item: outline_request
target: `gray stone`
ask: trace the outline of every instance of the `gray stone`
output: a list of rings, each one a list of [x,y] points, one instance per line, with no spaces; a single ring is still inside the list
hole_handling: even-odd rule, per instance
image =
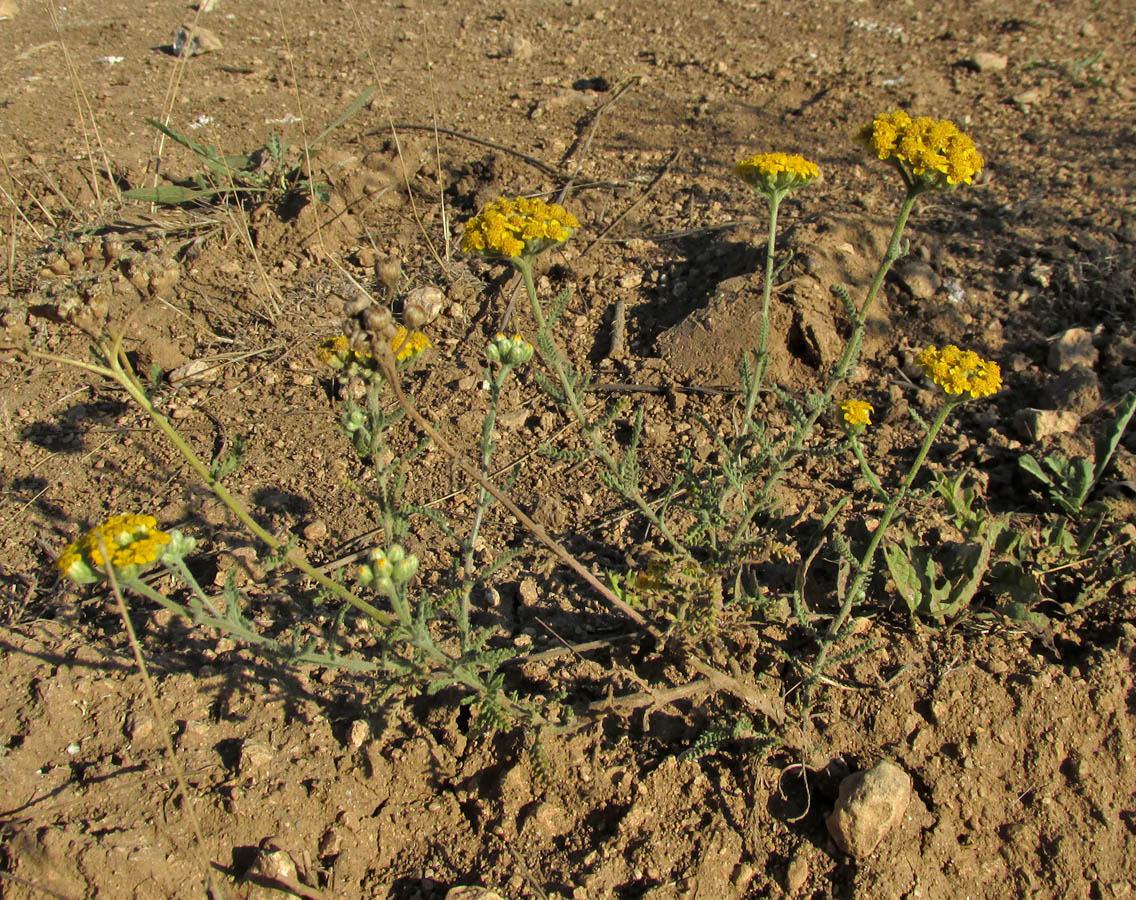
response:
[[[840,849],[857,859],[870,855],[889,832],[901,822],[911,797],[912,783],[910,776],[900,767],[883,759],[870,769],[855,773],[845,778],[840,785],[838,798],[833,811],[825,820],[829,832]]]

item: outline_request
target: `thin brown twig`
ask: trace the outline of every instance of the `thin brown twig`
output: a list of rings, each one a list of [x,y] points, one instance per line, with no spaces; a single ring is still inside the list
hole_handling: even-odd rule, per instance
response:
[[[614,218],[584,249],[580,254],[581,258],[589,252],[614,228],[625,218],[645,201],[668,173],[681,154],[681,149],[676,149],[652,180],[634,201]]]
[[[626,93],[632,85],[636,84],[641,80],[641,76],[633,76],[617,89],[614,95],[594,110],[589,130],[579,152],[574,170],[561,190],[558,197],[557,202],[563,204],[568,194],[572,189],[575,181],[582,169],[583,162],[587,155],[604,113]]]
[[[564,178],[563,174],[553,167],[535,158],[515,149],[490,141],[478,138],[468,134],[434,125],[420,125],[408,123],[393,123],[387,128],[377,128],[364,132],[364,136],[372,136],[385,133],[392,128],[398,130],[417,130],[434,132],[474,143],[507,153],[523,160],[548,175],[555,178]]]

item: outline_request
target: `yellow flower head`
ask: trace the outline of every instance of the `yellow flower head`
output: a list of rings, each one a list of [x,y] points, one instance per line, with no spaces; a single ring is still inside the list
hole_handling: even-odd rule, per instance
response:
[[[871,425],[870,415],[874,412],[874,407],[869,402],[858,400],[846,400],[840,405],[845,423],[854,426],[866,426]]]
[[[317,354],[323,363],[339,373],[341,378],[357,377],[366,380],[372,380],[381,376],[381,367],[371,354],[353,349],[345,336],[338,336],[322,343],[317,350]],[[398,362],[407,363],[414,360],[431,345],[426,335],[418,331],[409,332],[405,327],[399,326],[395,335],[390,342],[390,347]]]
[[[509,259],[531,258],[551,247],[566,241],[580,225],[577,219],[558,204],[549,204],[540,199],[519,197],[515,199],[502,198],[490,203],[464,226],[462,246],[464,252]]]
[[[126,515],[112,516],[102,524],[92,529],[65,549],[56,562],[62,574],[81,584],[93,583],[103,577],[106,563],[99,545],[101,541],[110,555],[110,561],[118,577],[124,579],[131,578],[162,558],[171,539],[170,535],[158,529],[156,520],[152,515]]]
[[[1002,383],[1000,368],[997,363],[984,360],[972,351],[964,351],[954,345],[948,345],[940,350],[933,345],[919,354],[918,361],[926,375],[949,395],[957,396],[968,392],[973,399],[991,395],[1001,389]]]
[[[745,182],[767,197],[777,194],[782,194],[806,184],[819,177],[820,171],[817,165],[801,156],[778,152],[756,155],[739,162],[735,168],[735,173]]]
[[[410,362],[431,346],[429,340],[422,332],[416,331],[410,332],[403,326],[399,326],[396,334],[391,343],[392,350],[398,362]]]
[[[872,122],[861,129],[860,138],[881,160],[894,159],[907,168],[925,187],[941,189],[961,183],[969,184],[984,166],[984,160],[977,150],[971,138],[963,132],[950,120],[936,120],[926,117],[913,118],[900,110],[892,113],[878,115]]]

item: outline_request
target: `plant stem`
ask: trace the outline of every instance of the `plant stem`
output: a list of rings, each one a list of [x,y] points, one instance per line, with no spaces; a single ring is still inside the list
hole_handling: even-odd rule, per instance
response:
[[[867,322],[867,316],[892,265],[902,254],[901,238],[915,201],[923,189],[917,185],[909,186],[888,246],[864,301],[855,316],[853,330],[833,371],[830,382],[821,396],[816,401],[807,419],[796,427],[787,445],[774,462],[768,475],[743,515],[728,549],[733,550],[748,531],[748,525],[759,511],[764,508],[769,495],[811,434],[820,416],[829,408],[836,390],[854,370],[858,359]]]
[[[478,580],[473,577],[475,546],[486,510],[490,504],[487,490],[482,484],[479,488],[477,504],[467,543],[463,555],[464,580],[458,610],[458,621],[462,652],[466,652],[469,647],[470,625],[470,605],[472,591]],[[483,425],[480,462],[482,475],[488,480],[493,450],[493,434],[499,405],[501,389],[510,370],[509,366],[503,366],[496,376],[490,373],[490,402]]]
[[[854,605],[863,591],[867,580],[870,576],[875,555],[885,535],[923,464],[932,445],[948,416],[962,399],[952,399],[947,402],[931,425],[902,485],[890,501],[857,567],[856,573],[851,583],[847,588],[840,609],[830,624],[821,642],[821,647],[813,667],[813,675],[820,674],[831,650]]]
[[[212,473],[166,417],[154,407],[142,386],[120,352],[121,335],[110,349],[101,344],[99,348],[108,364],[108,368],[95,367],[76,361],[62,360],[87,370],[107,374],[121,385],[131,397],[149,416],[208,487],[253,534],[274,551],[279,551],[285,545],[259,525],[242,505]],[[381,624],[388,626],[395,623],[391,616],[363,600],[316,569],[294,549],[288,549],[284,558],[291,564],[331,593]]]
[[[547,356],[542,352],[542,357],[547,365],[552,368],[564,392],[564,397],[590,443],[593,451],[613,475],[618,475],[619,466],[589,421],[582,404],[564,367],[563,357],[553,339],[538,299],[532,273],[531,261],[522,257],[511,260],[521,273],[532,311],[538,327],[538,333],[543,334],[552,345],[555,352]],[[631,500],[663,537],[676,553],[689,560],[693,560],[691,553],[674,535],[648,503],[639,490],[627,484],[624,488],[627,499]]]

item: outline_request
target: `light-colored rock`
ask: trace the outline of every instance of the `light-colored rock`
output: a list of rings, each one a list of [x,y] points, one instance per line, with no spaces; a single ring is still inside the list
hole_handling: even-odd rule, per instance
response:
[[[1096,364],[1098,357],[1098,350],[1093,346],[1092,333],[1082,328],[1070,328],[1059,335],[1050,346],[1048,357],[1049,368],[1056,372],[1064,372],[1078,365],[1091,367]]]
[[[371,737],[371,731],[369,723],[365,720],[361,719],[357,719],[352,722],[348,729],[346,737],[346,745],[352,752],[358,749]]]
[[[317,543],[321,542],[327,538],[329,531],[328,525],[323,519],[317,518],[304,527],[302,533],[305,540],[313,543]]]
[[[808,880],[810,873],[808,862],[802,854],[798,853],[789,864],[786,875],[786,892],[791,896],[795,895],[800,892]]]
[[[0,0],[0,19],[6,19],[14,17],[19,11],[19,4],[14,0]]]
[[[257,775],[266,770],[275,758],[275,753],[272,748],[266,745],[246,740],[242,746],[238,765],[240,774],[247,777]]]
[[[459,886],[450,889],[446,895],[445,900],[505,900],[501,895],[491,890],[478,886]]]
[[[218,363],[201,360],[193,360],[177,367],[169,372],[167,378],[170,384],[177,384],[196,381],[207,381],[215,379],[222,369]]]
[[[1014,416],[1015,428],[1024,441],[1039,442],[1055,434],[1070,433],[1076,430],[1080,423],[1080,417],[1073,412],[1062,410],[1044,410],[1029,408],[1017,410]]]
[[[180,57],[194,56],[216,51],[222,49],[222,43],[215,33],[203,27],[182,24],[172,35],[171,42],[174,55]]]
[[[404,304],[404,324],[411,329],[416,329],[431,322],[438,317],[446,300],[444,292],[436,286],[424,286],[413,290],[407,295]]]
[[[511,38],[508,42],[505,48],[505,56],[512,59],[523,60],[531,59],[534,53],[533,44],[529,39],[520,35]]]
[[[989,51],[977,51],[970,62],[978,72],[995,71],[1005,71],[1008,65],[1008,57],[1004,55]]]
[[[910,776],[900,767],[886,760],[882,760],[870,769],[855,773],[845,778],[840,785],[838,798],[833,811],[826,819],[828,831],[842,851],[857,859],[870,855],[889,832],[901,822],[911,797],[912,783]]]

